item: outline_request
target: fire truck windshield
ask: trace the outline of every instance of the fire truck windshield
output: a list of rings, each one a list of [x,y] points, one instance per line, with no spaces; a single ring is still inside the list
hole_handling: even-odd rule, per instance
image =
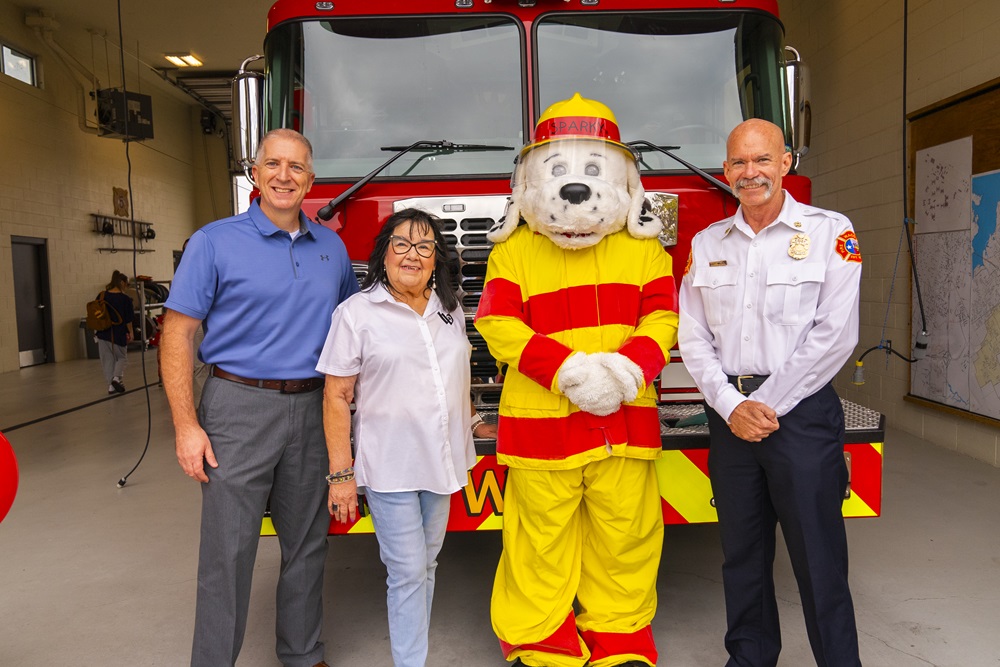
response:
[[[674,153],[700,168],[719,170],[725,157],[725,143],[729,131],[745,118],[762,117],[786,128],[782,70],[782,29],[773,17],[756,13],[729,12],[587,13],[546,15],[536,23],[538,106],[542,108],[577,93],[609,104],[616,116],[624,141],[645,140],[658,145],[680,146]],[[656,152],[643,153],[644,170],[678,170],[679,164]]]
[[[462,17],[346,18],[335,21],[296,22],[276,27],[265,44],[269,66],[265,112],[268,127],[291,126],[303,132],[314,145],[314,168],[318,178],[357,178],[371,171],[390,157],[382,148],[410,144],[419,140],[446,140],[456,143],[521,147],[523,122],[521,32],[512,17]],[[513,170],[513,151],[438,152],[420,151],[406,155],[382,171],[379,176],[437,177],[453,175],[508,174]]]
[[[524,124],[553,102],[569,98],[575,93],[606,103],[616,114],[624,141],[643,140],[662,146],[679,146],[673,153],[702,169],[721,170],[727,133],[745,117],[763,117],[787,128],[782,71],[782,29],[776,18],[763,12],[705,10],[624,12],[586,11],[548,11],[535,19],[529,35],[514,15],[473,14],[422,16],[343,17],[330,20],[290,21],[275,27],[267,38],[266,126],[299,128],[313,143],[317,178],[357,179],[377,168],[391,154],[382,149],[427,140],[520,148],[526,141]],[[429,178],[509,174],[513,168],[511,151],[417,151],[402,156],[377,176]],[[681,170],[680,164],[660,152],[643,152],[643,170]],[[530,70],[534,78],[534,114],[528,114],[524,78]],[[535,63],[525,63],[526,39],[532,41]]]

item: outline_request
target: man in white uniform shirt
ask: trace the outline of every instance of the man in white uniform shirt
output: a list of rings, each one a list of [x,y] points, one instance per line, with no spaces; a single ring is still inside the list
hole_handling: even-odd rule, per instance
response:
[[[709,465],[724,554],[723,576],[728,626],[725,642],[730,658],[726,667],[774,667],[780,651],[780,631],[773,579],[776,524],[780,522],[800,592],[808,635],[819,667],[855,667],[860,665],[854,610],[848,583],[848,549],[841,507],[849,478],[843,455],[844,423],[842,405],[830,382],[851,355],[857,342],[861,256],[852,225],[844,215],[797,203],[780,185],[792,164],[780,127],[755,118],[739,125],[729,136],[724,172],[741,204],[735,215],[712,225],[695,236],[680,292],[679,344],[685,364],[705,398],[711,438]]]

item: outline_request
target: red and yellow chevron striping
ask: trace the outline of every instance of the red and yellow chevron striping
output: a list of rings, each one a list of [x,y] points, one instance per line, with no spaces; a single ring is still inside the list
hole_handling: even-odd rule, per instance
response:
[[[665,525],[717,522],[707,464],[708,450],[703,448],[665,450],[656,465]],[[503,495],[506,479],[506,466],[497,463],[495,456],[478,456],[476,465],[468,473],[468,485],[453,495],[448,531],[498,530],[502,527]],[[883,451],[883,442],[845,444],[845,454],[851,470],[851,486],[843,506],[844,516],[849,518],[876,517],[881,514]],[[330,534],[374,533],[371,517],[366,514],[349,526],[331,523]],[[274,535],[275,531],[269,517],[264,517],[261,535]]]

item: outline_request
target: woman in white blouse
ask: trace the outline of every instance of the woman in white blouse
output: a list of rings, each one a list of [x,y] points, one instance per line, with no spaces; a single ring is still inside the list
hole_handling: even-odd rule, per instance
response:
[[[466,336],[465,319],[453,284],[458,262],[441,233],[438,221],[423,211],[407,209],[391,215],[376,238],[361,291],[343,302],[333,314],[331,327],[316,370],[325,373],[324,424],[330,463],[328,508],[337,522],[356,520],[359,490],[366,496],[387,575],[390,640],[395,667],[424,667],[428,648],[428,631],[437,557],[445,535],[452,495],[466,484],[468,471],[476,462],[473,437],[495,437],[496,427],[481,421],[470,403],[470,345]],[[352,400],[355,404],[353,466],[350,437]]]

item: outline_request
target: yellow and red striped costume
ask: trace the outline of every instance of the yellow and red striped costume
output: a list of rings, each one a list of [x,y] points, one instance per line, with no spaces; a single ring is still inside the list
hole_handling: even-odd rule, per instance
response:
[[[498,460],[508,466],[538,469],[569,469],[612,455],[646,459],[658,458],[662,449],[653,380],[661,371],[677,336],[676,291],[671,271],[671,259],[656,239],[635,239],[622,229],[589,248],[565,250],[523,225],[492,250],[483,293],[475,321],[496,360],[507,366],[500,406]],[[558,391],[558,369],[568,356],[575,352],[619,352],[642,368],[646,386],[637,399],[611,415],[601,417],[580,411]]]
[[[636,239],[623,229],[586,248],[567,250],[522,225],[492,250],[476,322],[492,353],[506,369],[500,409],[497,457],[509,467],[505,492],[504,545],[491,603],[493,625],[506,658],[555,667],[609,667],[633,659],[655,666],[658,657],[649,624],[656,609],[655,582],[662,542],[662,513],[653,462],[662,453],[654,383],[677,337],[676,293],[670,258],[656,239]],[[620,352],[642,368],[645,385],[636,400],[604,418],[580,410],[558,391],[558,368],[575,352]],[[574,599],[580,602],[581,614],[573,612]]]

